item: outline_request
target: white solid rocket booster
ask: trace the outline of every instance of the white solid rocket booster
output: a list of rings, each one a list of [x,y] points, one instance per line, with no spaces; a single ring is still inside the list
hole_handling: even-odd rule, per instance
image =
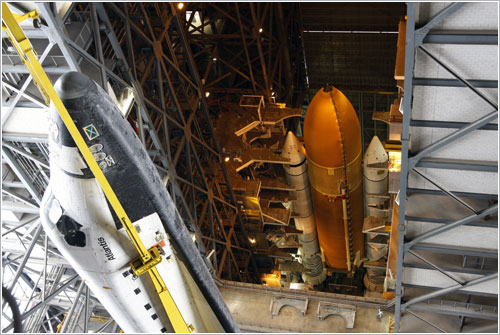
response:
[[[384,147],[377,136],[374,136],[365,153],[363,166],[364,170],[365,202],[365,216],[372,216],[381,217],[386,216],[385,212],[379,210],[377,206],[382,205],[385,199],[377,196],[378,195],[384,195],[387,193],[388,185],[388,156]]]
[[[297,197],[292,206],[294,212],[299,216],[295,218],[295,222],[297,229],[302,230],[303,234],[299,236],[299,241],[302,246],[299,250],[303,266],[309,271],[302,273],[302,278],[306,284],[318,285],[326,279],[326,274],[324,270],[317,237],[315,222],[312,205],[307,169],[306,158],[300,147],[300,143],[295,135],[289,130],[280,156],[291,159],[289,165],[284,165],[284,168],[288,182],[291,186],[295,186],[296,190],[291,192]]]
[[[365,153],[363,166],[364,170],[365,204],[365,216],[382,217],[387,217],[387,210],[380,209],[382,208],[387,198],[381,196],[387,195],[388,183],[388,156],[382,144],[376,135],[374,136]],[[381,246],[377,244],[367,243],[366,255],[369,261],[376,261],[386,255],[388,250],[386,245]],[[379,271],[373,269],[368,269],[368,281],[373,282]],[[367,234],[368,239],[373,238],[372,234]],[[378,273],[379,277],[384,273]]]

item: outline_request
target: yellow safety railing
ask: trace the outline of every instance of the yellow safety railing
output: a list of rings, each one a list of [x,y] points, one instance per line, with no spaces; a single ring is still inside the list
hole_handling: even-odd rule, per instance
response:
[[[36,53],[18,22],[29,18],[38,19],[40,15],[34,10],[22,16],[12,13],[6,3],[2,1],[2,30],[6,30],[10,41],[16,49],[22,61],[32,75],[34,82],[43,96],[47,104],[53,103],[89,167],[93,173],[108,200],[139,254],[139,258],[129,262],[137,275],[148,272],[175,332],[182,333],[189,333],[194,330],[192,325],[187,325],[155,266],[161,261],[161,256],[154,247],[150,250],[146,249],[133,225],[105,176],[99,167],[83,138],[38,60]],[[136,266],[139,259],[141,266]]]

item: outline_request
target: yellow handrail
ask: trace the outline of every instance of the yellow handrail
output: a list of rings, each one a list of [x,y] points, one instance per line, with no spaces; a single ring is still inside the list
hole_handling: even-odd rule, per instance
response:
[[[63,121],[108,200],[139,254],[143,265],[137,268],[139,273],[148,272],[154,284],[156,290],[175,331],[179,333],[190,333],[193,329],[192,325],[187,325],[169,292],[155,265],[161,261],[161,255],[154,253],[156,257],[152,258],[152,250],[147,250],[128,216],[85,142],[83,138],[38,60],[37,55],[26,35],[18,23],[28,18],[38,18],[39,16],[36,10],[22,16],[13,14],[5,2],[2,2],[2,29],[7,31],[10,41],[16,49],[22,61],[32,75],[34,82],[48,104],[52,101]]]

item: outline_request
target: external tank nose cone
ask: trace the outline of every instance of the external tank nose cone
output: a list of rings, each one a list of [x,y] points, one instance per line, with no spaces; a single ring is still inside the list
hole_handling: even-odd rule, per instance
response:
[[[290,164],[293,165],[300,163],[304,160],[305,157],[301,150],[300,145],[301,145],[299,141],[292,131],[289,131],[287,134],[281,155],[284,158],[290,159]]]
[[[344,158],[342,153],[345,149],[346,161],[353,161],[361,151],[361,133],[359,121],[355,110],[350,102],[344,94],[333,86],[330,86],[330,91],[326,92],[324,88],[320,89],[313,98],[307,110],[304,123],[304,141],[306,146],[308,159],[322,166],[338,166],[343,165]]]
[[[65,99],[74,99],[86,95],[89,90],[93,84],[92,80],[86,76],[78,72],[67,72],[60,77],[56,82],[54,86],[55,89],[60,98]]]

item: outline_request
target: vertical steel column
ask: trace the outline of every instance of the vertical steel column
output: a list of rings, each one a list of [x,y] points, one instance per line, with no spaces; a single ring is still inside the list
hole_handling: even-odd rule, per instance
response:
[[[359,92],[358,95],[358,107],[359,119],[361,127],[362,150],[362,157],[364,157],[365,151],[365,139],[364,120],[364,114],[362,100],[362,92]]]
[[[287,24],[284,18],[282,4],[279,2],[276,3],[277,8],[276,8],[278,20],[278,29],[279,35],[281,39],[282,53],[282,59],[284,68],[287,92],[286,98],[285,100],[288,106],[292,103],[293,89],[293,76],[290,59],[287,37],[286,33],[285,28]]]
[[[185,32],[174,5],[170,5],[174,14],[174,19],[176,27],[177,28],[180,40],[183,46],[189,68],[194,78],[199,91],[201,109],[209,125],[210,134],[214,144],[215,150],[218,156],[218,162],[221,167],[227,187],[229,191],[231,202],[236,208],[236,214],[238,223],[244,236],[244,240],[248,243],[248,239],[246,231],[242,222],[239,210],[236,204],[236,199],[230,183],[225,164],[222,159],[220,154],[222,151],[215,135],[214,129],[211,123],[207,101],[205,95],[203,94],[201,80],[197,69],[195,65],[194,58],[191,49],[187,40]],[[250,260],[253,267],[254,267],[255,273],[258,273],[256,263],[252,253],[250,253]],[[259,284],[260,282],[260,278],[255,278]],[[248,249],[251,250],[251,247],[248,245]]]
[[[78,63],[76,59],[72,53],[69,49],[65,39],[66,34],[64,26],[61,20],[58,16],[53,14],[50,7],[50,3],[37,2],[38,7],[44,19],[45,19],[49,26],[47,33],[49,39],[53,40],[59,47],[63,55],[71,70],[80,72],[80,68]]]
[[[260,31],[261,27],[259,27],[259,21],[257,17],[255,7],[253,3],[249,4],[253,22],[253,26],[251,30],[252,30],[253,36],[257,44],[258,53],[262,69],[262,72],[265,84],[265,93],[268,98],[270,97],[270,85],[268,75],[266,69],[266,64],[264,54],[262,49],[262,45],[260,37]]]
[[[22,314],[21,319],[22,320],[24,320],[33,314],[41,308],[47,305],[48,302],[60,293],[65,289],[75,280],[80,276],[76,275],[75,275],[69,279],[60,287],[51,294],[50,295],[46,297],[45,301],[41,302],[40,302],[31,309],[28,311]],[[6,327],[2,330],[3,333],[7,332],[12,329],[13,329],[14,325],[13,322]]]
[[[85,286],[85,284],[83,280],[82,280],[78,290],[75,296],[73,304],[65,319],[62,327],[60,333],[65,333],[69,326],[72,317],[79,303],[79,300]]]
[[[43,229],[42,225],[38,221],[38,227],[35,233],[32,237],[32,240],[30,245],[23,258],[11,283],[8,288],[10,292],[12,290],[17,282],[17,281],[21,275],[34,247],[37,245],[37,241]],[[3,308],[6,302],[2,305],[2,309]]]
[[[401,317],[402,283],[404,248],[405,230],[405,218],[407,195],[408,170],[409,158],[409,135],[412,103],[413,87],[413,72],[415,57],[415,39],[414,41],[415,27],[416,3],[410,2],[407,9],[407,22],[406,35],[405,58],[405,70],[403,108],[403,117],[401,141],[402,142],[401,157],[402,160],[401,169],[399,199],[398,237],[396,283],[395,326],[395,333],[399,332],[399,326]]]
[[[24,170],[17,162],[13,154],[9,150],[2,147],[1,152],[2,150],[2,156],[12,169],[16,175],[21,181],[24,185],[35,201],[39,204],[41,203],[41,196],[28,176]]]
[[[256,94],[256,87],[250,58],[246,41],[246,38],[241,18],[239,11],[238,3],[236,1],[235,3],[235,7],[239,25],[240,27],[240,32],[244,49],[247,62],[247,64],[249,71],[250,79],[252,86],[253,90],[253,94]]]
[[[104,58],[101,40],[99,23],[97,15],[95,3],[90,3],[91,9],[91,19],[93,28],[94,36],[94,44],[98,54],[99,60],[103,65],[105,63]],[[99,68],[102,83],[102,87],[107,93],[108,91],[106,75],[106,72],[103,67]]]
[[[88,324],[90,316],[90,290],[88,286],[87,285],[86,290],[85,296],[84,323],[83,332],[86,333],[88,333]]]
[[[42,297],[42,301],[45,301],[47,285],[47,273],[48,253],[48,236],[49,235],[45,234],[44,243],[44,259],[43,278]]]

